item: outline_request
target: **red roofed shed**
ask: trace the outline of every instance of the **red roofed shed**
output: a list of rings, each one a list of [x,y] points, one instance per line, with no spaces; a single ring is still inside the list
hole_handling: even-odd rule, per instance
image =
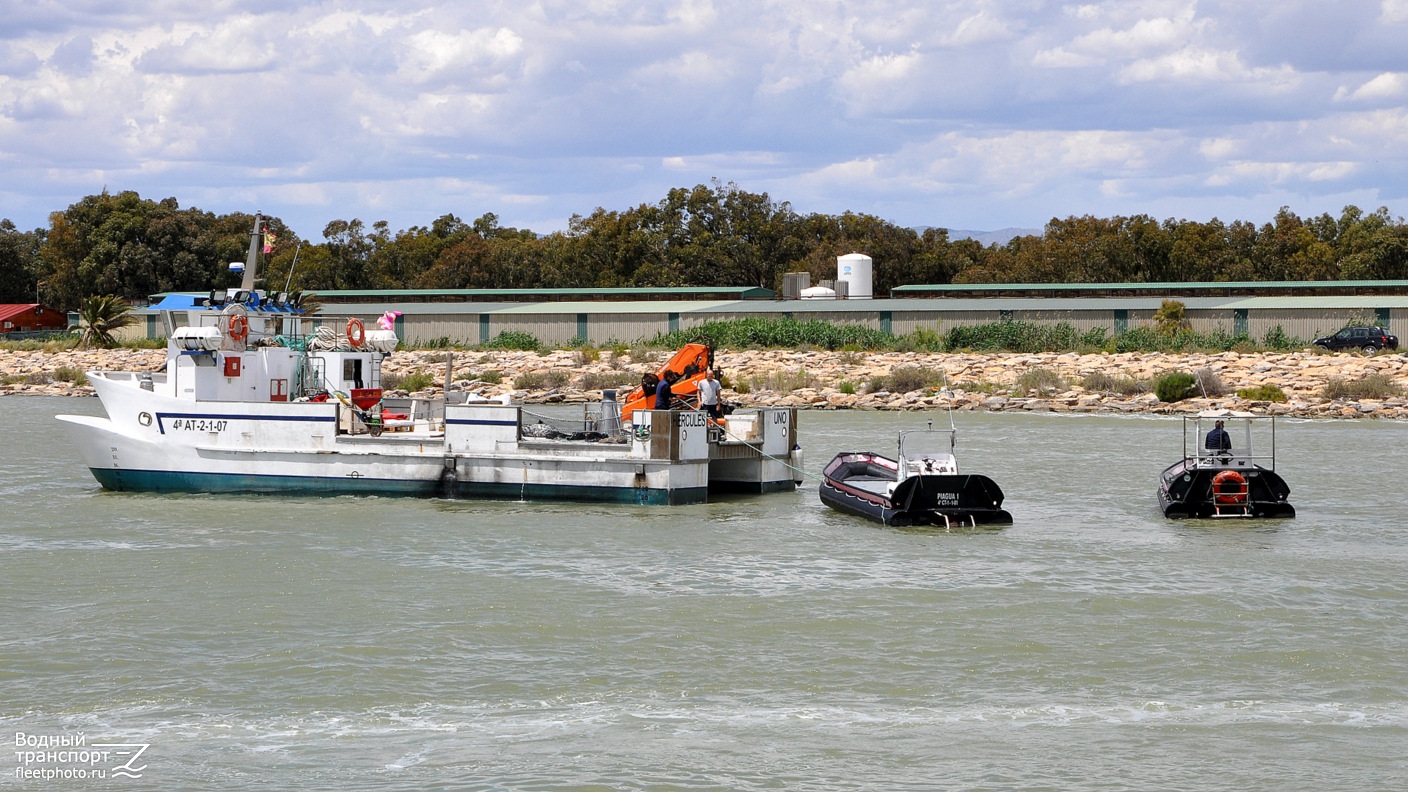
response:
[[[68,327],[68,318],[66,314],[38,303],[32,304],[0,304],[0,334],[26,332],[63,331]]]

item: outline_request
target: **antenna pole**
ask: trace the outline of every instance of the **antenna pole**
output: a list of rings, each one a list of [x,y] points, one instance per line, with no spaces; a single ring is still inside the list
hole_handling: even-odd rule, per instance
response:
[[[295,252],[295,256],[292,263],[291,263],[284,292],[288,292],[291,285],[292,276],[297,263],[298,257],[301,251],[302,240],[300,240]]]

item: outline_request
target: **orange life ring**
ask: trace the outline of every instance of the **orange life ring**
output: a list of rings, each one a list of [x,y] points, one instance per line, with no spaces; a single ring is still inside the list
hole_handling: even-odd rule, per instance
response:
[[[346,328],[347,337],[349,342],[354,349],[361,348],[365,342],[365,328],[361,319],[355,317],[348,320]]]
[[[230,317],[228,321],[228,334],[231,339],[237,342],[241,342],[245,340],[248,334],[248,322],[246,317],[240,314],[235,314]]]
[[[1246,502],[1248,495],[1247,480],[1242,474],[1234,470],[1223,470],[1214,477],[1212,482],[1213,492],[1217,503],[1224,504],[1238,505]]]

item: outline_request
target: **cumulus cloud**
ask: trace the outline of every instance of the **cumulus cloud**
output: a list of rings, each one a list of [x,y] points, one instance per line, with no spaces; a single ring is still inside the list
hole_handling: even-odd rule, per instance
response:
[[[1030,227],[1065,213],[1123,214],[1204,207],[1207,215],[1301,203],[1309,213],[1354,194],[1389,203],[1408,192],[1403,101],[1408,85],[1398,52],[1408,31],[1408,0],[1350,0],[1353,9],[1289,0],[1271,7],[1175,0],[1099,0],[1061,5],[1015,0],[860,0],[843,4],[796,0],[672,0],[648,5],[611,0],[540,0],[527,4],[436,5],[414,0],[392,7],[363,0],[187,4],[110,2],[13,10],[0,43],[0,154],[11,175],[0,189],[0,214],[26,226],[94,191],[130,189],[221,212],[262,208],[313,236],[331,219],[358,217],[408,228],[448,212],[472,217],[493,210],[506,223],[550,232],[574,214],[659,200],[669,188],[721,179],[792,202],[800,211],[869,211],[903,224],[977,228]]]
[[[1012,34],[1010,23],[985,11],[981,11],[961,19],[951,30],[945,31],[939,40],[944,46],[955,47],[968,47],[993,44],[1010,38]]]
[[[422,30],[407,37],[399,63],[401,75],[410,83],[441,82],[445,81],[496,84],[501,87],[508,84],[513,75],[505,71],[512,68],[514,58],[523,51],[523,38],[509,28],[450,31]]]
[[[1396,100],[1408,95],[1408,75],[1400,72],[1389,72],[1380,74],[1354,88],[1342,87],[1336,91],[1334,98],[1338,100],[1359,101]]]
[[[1224,186],[1242,182],[1278,185],[1296,181],[1339,181],[1355,171],[1355,163],[1349,162],[1231,162],[1208,178],[1209,185]]]
[[[27,48],[14,42],[0,41],[0,76],[15,78],[31,74],[41,63],[40,58]]]
[[[207,27],[183,26],[164,39],[151,42],[134,63],[136,69],[145,73],[208,74],[247,72],[270,68],[275,61],[277,48],[254,16],[243,16]],[[114,47],[114,52],[123,52],[126,47]],[[159,35],[154,31],[146,31],[149,36]],[[141,38],[134,45],[142,46]]]
[[[864,115],[886,112],[897,104],[903,106],[909,104],[910,90],[919,87],[908,84],[910,79],[918,69],[921,56],[913,52],[908,53],[877,55],[857,63],[839,77],[836,86],[853,114]]]

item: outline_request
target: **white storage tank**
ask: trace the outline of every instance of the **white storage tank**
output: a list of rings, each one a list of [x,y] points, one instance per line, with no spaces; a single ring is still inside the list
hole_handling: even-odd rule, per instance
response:
[[[868,299],[873,297],[872,273],[873,265],[873,259],[865,254],[852,253],[837,257],[837,282],[846,281],[848,285],[847,290],[847,298],[852,299]]]

